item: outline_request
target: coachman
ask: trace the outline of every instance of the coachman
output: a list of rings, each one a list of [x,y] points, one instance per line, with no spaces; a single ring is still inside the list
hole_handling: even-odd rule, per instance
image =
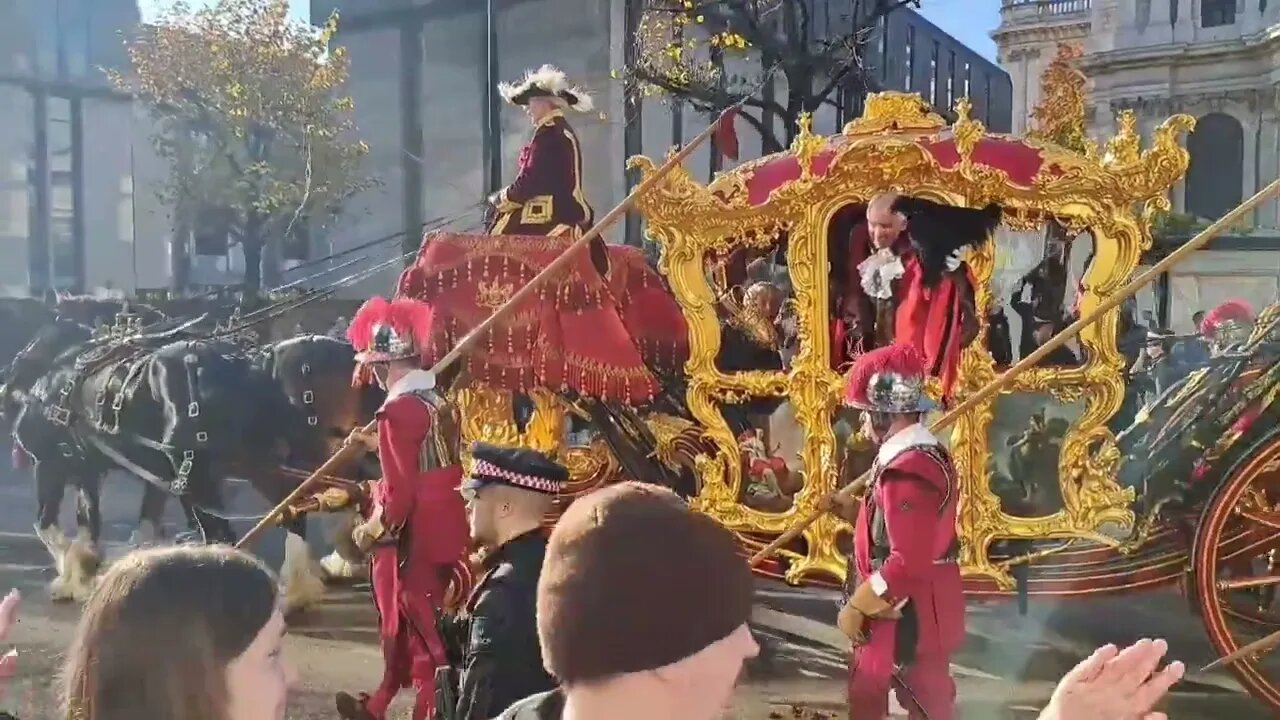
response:
[[[925,394],[925,361],[914,347],[897,343],[861,355],[849,372],[845,403],[863,412],[863,431],[879,446],[866,495],[856,513],[854,549],[844,603],[838,615],[838,626],[856,646],[850,659],[849,702],[859,720],[878,720],[888,715],[888,693],[892,688],[911,718],[953,719],[956,693],[949,660],[965,639],[965,604],[958,559],[959,545],[956,532],[957,480],[952,460],[937,438],[920,421],[934,405]],[[852,501],[836,509],[847,518],[855,513]]]
[[[530,71],[520,83],[499,85],[499,92],[510,103],[523,107],[534,127],[532,138],[521,150],[517,175],[513,182],[490,199],[494,217],[487,230],[491,234],[546,236],[578,236],[593,224],[594,213],[583,192],[581,147],[577,136],[565,117],[565,111],[590,112],[594,102],[586,92],[569,84],[564,73],[549,64],[539,69]]]
[[[434,677],[436,668],[446,662],[443,644],[436,629],[435,613],[442,605],[453,569],[465,558],[469,536],[465,505],[458,490],[463,475],[458,457],[457,415],[436,389],[435,376],[421,368],[422,357],[433,337],[432,308],[415,300],[374,298],[365,303],[354,317],[347,335],[358,352],[357,359],[389,394],[376,414],[377,434],[352,433],[350,442],[360,442],[378,454],[384,476],[373,483],[370,502],[362,510],[364,521],[353,530],[352,539],[358,547],[371,553],[371,578],[384,663],[383,679],[375,692],[354,697],[344,692],[336,696],[339,715],[350,720],[383,720],[392,701],[402,688],[413,687],[417,693],[412,718],[426,720],[434,714]]]

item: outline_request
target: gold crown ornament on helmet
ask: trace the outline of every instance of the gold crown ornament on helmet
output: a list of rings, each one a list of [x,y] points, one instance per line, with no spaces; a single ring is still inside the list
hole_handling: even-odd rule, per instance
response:
[[[564,72],[551,65],[543,65],[540,69],[527,71],[525,78],[517,83],[501,83],[497,86],[499,92],[505,100],[515,105],[524,106],[531,100],[538,97],[550,99],[557,105],[580,112],[589,112],[595,107],[590,95],[579,87],[571,86]]]
[[[936,403],[926,395],[926,375],[924,358],[915,347],[904,344],[894,344],[864,353],[854,361],[846,377],[845,404],[851,407],[865,411],[895,414],[923,413],[935,409]]]
[[[382,297],[374,297],[364,303],[354,316],[347,333],[349,340],[357,352],[356,360],[363,364],[420,358],[431,338],[433,316],[432,307],[419,301],[407,299],[388,300]]]

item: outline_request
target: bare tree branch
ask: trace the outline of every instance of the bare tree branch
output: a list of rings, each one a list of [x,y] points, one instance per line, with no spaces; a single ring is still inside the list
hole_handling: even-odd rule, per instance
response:
[[[820,33],[809,0],[671,0],[647,0],[642,17],[653,21],[649,34],[639,33],[647,44],[634,67],[628,67],[628,81],[684,102],[697,111],[717,112],[741,100],[743,93],[752,92],[744,105],[760,111],[758,116],[741,114],[758,133],[767,152],[783,148],[795,131],[800,114],[829,106],[840,112],[871,88],[864,60],[870,36],[885,17],[906,6],[919,7],[919,0],[848,0],[846,20]],[[717,55],[750,57],[761,64],[760,80],[773,70],[784,76],[787,96],[778,99],[758,88],[749,89],[742,78],[727,78]],[[786,136],[781,138],[773,120],[765,122],[764,118],[780,118]],[[684,27],[698,26],[700,33],[684,33]],[[706,38],[700,45],[696,38],[700,35]]]

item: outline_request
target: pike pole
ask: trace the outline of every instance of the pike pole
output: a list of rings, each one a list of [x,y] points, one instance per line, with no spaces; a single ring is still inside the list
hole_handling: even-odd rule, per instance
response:
[[[633,189],[622,201],[572,244],[492,314],[465,336],[429,370],[432,374],[438,376],[466,353],[498,322],[534,293],[540,285],[565,267],[573,256],[626,214],[640,197],[660,182],[714,134],[722,122],[732,122],[732,118],[741,105],[741,101],[724,110],[708,127],[672,156],[656,171]],[[345,464],[359,457],[366,450],[361,443],[348,443],[313,472],[240,539],[236,544],[237,549],[247,547],[276,522],[286,508],[305,492],[320,477],[333,474]],[[376,428],[376,419],[363,427],[362,433],[372,433]]]
[[[963,414],[1007,387],[1019,374],[1035,366],[1049,354],[1099,319],[1103,314],[1118,306],[1135,293],[1240,220],[1246,214],[1268,199],[1280,192],[1280,178],[1262,189],[1114,293],[1104,299],[1091,311],[1078,319],[984,387],[947,412],[930,425],[930,430],[937,431],[950,425]],[[754,567],[800,535],[815,522],[837,501],[862,496],[871,475],[869,470],[849,484],[822,498],[819,502],[819,509],[800,519],[777,538],[750,558],[750,565]]]

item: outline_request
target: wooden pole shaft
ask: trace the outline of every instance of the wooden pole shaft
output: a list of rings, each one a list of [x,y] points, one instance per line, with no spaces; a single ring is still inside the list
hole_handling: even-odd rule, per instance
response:
[[[725,111],[711,124],[664,163],[661,167],[639,184],[615,207],[550,263],[492,314],[466,335],[429,370],[436,377],[468,352],[488,331],[534,293],[541,284],[566,267],[576,253],[585,247],[626,214],[639,198],[660,182],[712,136],[719,124],[739,106],[735,105]],[[347,444],[318,468],[241,538],[235,547],[240,548],[248,546],[267,529],[276,523],[282,512],[311,486],[318,476],[333,474],[346,463],[359,457],[366,449],[359,443]],[[376,428],[376,419],[362,428],[362,433],[372,433]]]
[[[1102,315],[1118,306],[1138,291],[1230,227],[1263,202],[1280,192],[1280,178],[1265,187],[1118,290],[1102,300],[1093,310],[1075,321],[991,382],[948,411],[929,427],[934,431],[947,427],[962,415],[1007,387],[1018,375],[1035,366],[1044,358],[1098,320]],[[819,503],[820,509],[800,519],[772,542],[752,556],[749,563],[754,567],[800,535],[826,512],[825,508],[836,501],[861,495],[869,479],[869,471],[846,486],[823,498]]]

